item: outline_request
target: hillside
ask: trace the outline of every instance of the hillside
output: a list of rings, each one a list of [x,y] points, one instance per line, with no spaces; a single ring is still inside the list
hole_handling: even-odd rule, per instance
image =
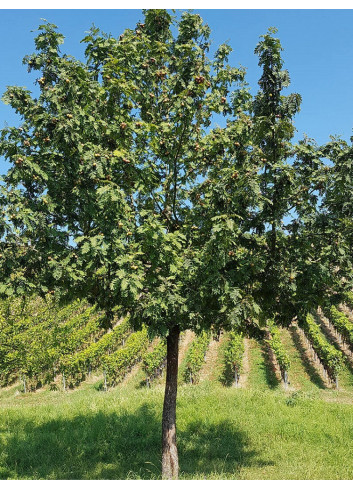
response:
[[[180,372],[177,410],[181,479],[351,479],[353,472],[352,456],[353,408],[353,375],[348,353],[339,377],[339,390],[327,379],[296,325],[287,330],[280,329],[281,340],[290,358],[289,387],[284,388],[275,357],[265,342],[246,338],[239,384],[239,388],[223,386],[220,381],[224,367],[224,352],[229,340],[228,333],[222,333],[218,342],[210,337],[199,375],[199,381],[195,386],[184,382],[182,374],[188,352],[196,336],[188,330],[183,334],[180,345]],[[33,392],[24,393],[20,382],[0,389],[0,441],[3,448],[0,458],[0,479],[160,479],[160,425],[164,388],[164,370],[151,381],[151,388],[146,387],[146,377],[141,363],[137,363],[116,387],[110,387],[105,393],[102,373],[99,369],[89,375],[74,389],[62,390],[60,379],[56,380],[59,390],[53,391],[47,384]],[[146,350],[152,352],[156,345],[155,339]]]

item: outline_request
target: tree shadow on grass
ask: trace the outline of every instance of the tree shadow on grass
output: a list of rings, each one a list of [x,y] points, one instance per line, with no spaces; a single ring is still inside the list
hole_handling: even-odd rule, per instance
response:
[[[23,479],[23,478],[38,479],[151,479],[160,477],[160,435],[159,424],[155,413],[145,404],[131,414],[131,411],[117,414],[100,412],[81,414],[69,419],[57,419],[39,424],[19,420],[14,433],[8,438],[3,449],[2,460],[6,460],[1,465],[6,468],[0,474],[0,478]]]
[[[124,412],[118,415],[114,413],[106,414],[102,412],[82,414],[75,416],[71,419],[57,419],[39,424],[19,419],[11,434],[7,434],[0,458],[0,479],[14,479],[77,480],[94,479],[98,480],[161,479],[161,421],[156,413],[145,404],[133,412]],[[206,424],[202,422],[191,422],[184,431],[178,433],[181,473],[191,477],[197,473],[205,477],[214,472],[233,473],[242,466],[257,465],[261,462],[253,460],[255,453],[247,448],[247,439],[230,422],[224,421],[219,424]]]
[[[198,477],[207,479],[207,476],[217,474],[228,477],[238,473],[243,467],[275,465],[273,461],[260,459],[256,456],[260,453],[249,449],[249,442],[246,434],[238,430],[236,426],[229,420],[224,420],[219,423],[211,423],[204,421],[199,421],[191,422],[180,435],[179,440],[179,459],[181,471],[181,476],[186,479]]]

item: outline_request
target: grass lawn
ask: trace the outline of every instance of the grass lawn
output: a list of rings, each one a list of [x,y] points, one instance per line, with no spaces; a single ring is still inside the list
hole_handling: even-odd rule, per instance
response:
[[[197,386],[184,385],[179,388],[177,411],[180,478],[187,479],[353,479],[353,405],[321,400],[302,393],[286,393],[279,389],[271,390],[225,388],[214,382],[205,381]],[[45,391],[16,395],[16,387],[0,391],[0,479],[160,479],[160,448],[163,387],[159,386],[150,389],[127,385],[113,389],[106,393],[99,391],[91,384],[66,393]]]

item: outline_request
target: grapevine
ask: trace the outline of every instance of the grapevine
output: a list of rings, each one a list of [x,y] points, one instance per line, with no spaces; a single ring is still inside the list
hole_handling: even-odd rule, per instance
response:
[[[347,292],[346,294],[345,301],[346,305],[350,308],[353,309],[353,292]]]
[[[146,382],[149,387],[150,381],[160,373],[162,369],[165,365],[167,352],[167,348],[166,343],[164,339],[158,341],[158,343],[152,351],[145,354],[143,358],[142,367],[146,375]]]
[[[142,330],[131,334],[127,340],[125,346],[121,348],[111,355],[105,355],[102,359],[102,364],[108,384],[110,385],[114,385],[121,381],[128,372],[142,357],[148,346],[148,337],[146,329],[142,329]]]
[[[125,318],[123,321],[116,325],[112,331],[107,333],[96,342],[91,344],[85,349],[76,353],[71,359],[71,366],[72,370],[79,371],[83,369],[86,370],[89,366],[92,368],[97,368],[100,364],[101,357],[109,350],[114,351],[124,340],[128,335],[130,331],[130,327],[128,318]]]
[[[86,302],[74,301],[61,309],[50,299],[46,302],[37,297],[26,302],[15,300],[10,303],[1,302],[0,324],[1,356],[0,362],[1,372],[1,384],[6,385],[19,377],[22,381],[24,390],[34,390],[39,386],[53,381],[57,371],[64,370],[64,366],[69,354],[81,348],[99,334],[98,327],[98,316],[95,307],[88,308]],[[7,315],[6,320],[3,313]]]
[[[326,317],[331,320],[335,328],[342,337],[347,344],[351,347],[353,347],[353,323],[348,319],[346,315],[338,310],[335,306],[331,306],[331,308],[326,310],[325,313]]]
[[[268,344],[274,353],[280,369],[282,378],[286,386],[288,382],[288,373],[290,366],[290,362],[289,357],[285,350],[281,341],[280,334],[278,327],[272,322],[274,321],[269,321],[269,331],[270,335],[268,339],[266,340]]]
[[[244,354],[244,340],[243,335],[235,331],[231,331],[229,334],[229,339],[225,347],[224,352],[224,357],[225,369],[224,376],[226,379],[230,376],[235,381],[235,385],[238,386],[243,356]]]
[[[209,344],[210,338],[210,333],[203,332],[195,338],[187,352],[184,362],[183,361],[182,377],[185,382],[189,381],[192,383],[197,383],[199,380],[199,374],[205,359],[205,355]]]

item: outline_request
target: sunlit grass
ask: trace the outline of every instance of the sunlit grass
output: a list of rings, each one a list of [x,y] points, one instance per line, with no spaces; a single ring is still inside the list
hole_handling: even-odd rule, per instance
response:
[[[304,394],[287,394],[280,390],[269,390],[224,388],[217,383],[206,382],[195,386],[186,385],[179,388],[177,412],[178,424],[178,438],[181,478],[192,479],[351,479],[353,471],[353,406],[312,399]],[[1,392],[0,411],[0,479],[149,479],[160,478],[160,461],[161,417],[163,397],[163,387],[137,389],[133,386],[118,387],[106,393],[96,390],[93,384],[68,393],[47,391],[16,395],[16,388]]]

